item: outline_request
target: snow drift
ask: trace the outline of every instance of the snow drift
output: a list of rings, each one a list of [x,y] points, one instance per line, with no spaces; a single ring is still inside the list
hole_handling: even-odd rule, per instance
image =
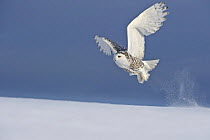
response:
[[[0,98],[0,140],[210,140],[210,109],[208,108],[197,107],[191,108],[169,107],[139,106],[119,105],[95,103],[89,103],[66,101],[56,101],[32,99],[12,98]]]

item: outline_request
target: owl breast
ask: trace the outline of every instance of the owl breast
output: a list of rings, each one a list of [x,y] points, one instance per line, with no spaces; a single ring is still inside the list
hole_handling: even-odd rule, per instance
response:
[[[139,71],[141,71],[144,66],[144,64],[140,59],[136,58],[131,58],[133,59],[129,59],[129,63],[130,61],[129,66],[128,68],[122,68],[127,72],[131,74],[129,75],[135,75],[139,73]]]
[[[126,52],[123,52],[122,54],[122,51],[119,58],[119,55],[115,55],[114,57],[114,61],[118,67],[125,69],[130,70],[134,72],[134,71],[138,71],[140,69],[144,67],[144,63],[138,58],[132,56]]]
[[[119,67],[125,69],[126,67],[126,69],[130,67],[130,62],[126,59],[117,59],[119,60],[114,59],[115,64]]]
[[[135,57],[132,57],[129,59],[130,63],[130,67],[129,65],[130,69],[133,69],[131,70],[136,71],[144,67],[144,63],[142,62],[143,61]]]

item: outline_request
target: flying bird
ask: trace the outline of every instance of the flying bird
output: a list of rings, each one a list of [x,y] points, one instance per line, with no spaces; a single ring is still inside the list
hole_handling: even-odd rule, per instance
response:
[[[169,14],[169,12],[165,12],[168,8],[165,3],[161,2],[159,2],[150,7],[144,11],[133,20],[127,27],[128,48],[127,49],[108,39],[109,38],[101,37],[96,35],[94,39],[95,39],[97,44],[101,51],[108,55],[114,54],[113,59],[117,66],[123,69],[128,72],[130,76],[135,75],[137,75],[137,79],[139,83],[144,83],[144,81],[147,81],[150,75],[149,72],[154,69],[157,65],[159,61],[159,59],[153,60],[143,60],[144,56],[145,44],[145,36],[148,36],[158,31],[161,26],[162,26],[164,21],[166,20],[165,16]]]

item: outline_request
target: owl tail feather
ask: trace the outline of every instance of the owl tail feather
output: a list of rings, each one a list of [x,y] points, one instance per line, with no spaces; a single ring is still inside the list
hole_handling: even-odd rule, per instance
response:
[[[141,71],[141,73],[140,71],[137,75],[138,82],[142,84],[149,79],[150,74],[148,72],[154,69],[157,65],[159,61],[159,59],[155,60],[143,61],[144,65],[144,67]]]

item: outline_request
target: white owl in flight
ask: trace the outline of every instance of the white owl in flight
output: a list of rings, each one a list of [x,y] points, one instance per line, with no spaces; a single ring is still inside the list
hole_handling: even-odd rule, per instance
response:
[[[157,65],[159,61],[159,59],[155,60],[148,60],[150,61],[141,60],[144,58],[145,42],[145,36],[151,35],[152,34],[159,30],[159,28],[164,24],[162,23],[166,20],[165,16],[169,14],[169,12],[165,12],[168,8],[165,3],[161,2],[159,2],[147,9],[138,16],[127,26],[128,48],[129,49],[127,49],[108,39],[103,37],[95,36],[96,43],[97,43],[100,48],[100,51],[103,51],[105,54],[110,55],[113,53],[114,55],[113,59],[117,66],[123,69],[128,72],[129,72],[130,76],[133,75],[137,75],[137,78],[139,83],[144,83],[142,82],[147,81],[150,75],[148,72],[154,69]]]

